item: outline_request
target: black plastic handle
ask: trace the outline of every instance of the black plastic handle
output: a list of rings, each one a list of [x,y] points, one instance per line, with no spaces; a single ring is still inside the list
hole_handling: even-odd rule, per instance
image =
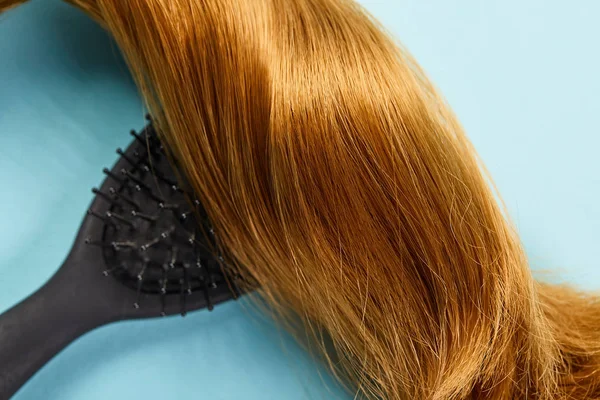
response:
[[[73,280],[68,268],[61,268],[49,281],[36,292],[0,316],[0,400],[10,399],[28,379],[60,351],[78,337],[94,328],[107,322],[98,311],[90,313],[88,308],[90,301],[84,287]]]

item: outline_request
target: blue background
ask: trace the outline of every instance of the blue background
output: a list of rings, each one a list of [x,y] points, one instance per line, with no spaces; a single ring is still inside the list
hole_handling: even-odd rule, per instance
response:
[[[600,54],[598,50],[600,2],[594,0],[565,2],[544,0],[362,0],[363,4],[407,46],[451,103],[492,174],[519,229],[534,268],[553,271],[552,280],[566,280],[591,290],[600,288],[600,183],[599,130]],[[101,168],[115,162],[114,149],[129,142],[127,130],[144,126],[143,107],[117,50],[106,35],[81,13],[55,0],[37,0],[0,17],[0,302],[0,313],[39,287],[61,265],[91,197],[90,188],[101,181]],[[15,399],[181,399],[347,399],[318,365],[269,319],[240,302],[220,306],[213,313],[199,312],[186,317],[121,323],[103,327],[77,340],[29,381]]]

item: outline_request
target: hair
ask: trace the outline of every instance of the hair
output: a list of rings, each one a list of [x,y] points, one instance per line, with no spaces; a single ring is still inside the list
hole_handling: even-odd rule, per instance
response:
[[[18,5],[25,2],[27,0],[0,0],[0,13],[1,13],[10,9],[17,6]]]
[[[68,0],[108,29],[122,50],[163,139],[207,211],[231,262],[282,318],[301,317],[301,328],[339,379],[360,398],[409,399],[600,399],[600,304],[597,297],[565,287],[534,281],[519,239],[482,164],[454,114],[410,55],[361,7],[349,0]],[[0,0],[0,11],[20,2]]]

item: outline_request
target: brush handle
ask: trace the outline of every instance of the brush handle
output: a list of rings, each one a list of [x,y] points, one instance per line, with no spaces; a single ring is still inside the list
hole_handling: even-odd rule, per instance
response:
[[[93,306],[91,313],[89,307],[93,302],[88,293],[77,281],[73,281],[67,269],[61,268],[49,281],[36,292],[0,316],[0,400],[10,399],[28,379],[59,352],[78,337],[105,322],[101,312]]]

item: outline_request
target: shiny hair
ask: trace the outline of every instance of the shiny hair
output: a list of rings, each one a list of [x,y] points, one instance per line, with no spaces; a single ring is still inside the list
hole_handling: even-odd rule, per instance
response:
[[[600,399],[600,305],[597,297],[564,287],[534,281],[524,251],[491,181],[454,114],[412,57],[361,7],[351,0],[69,0],[104,26],[115,38],[156,121],[162,138],[208,213],[224,250],[249,284],[260,287],[260,293],[280,318],[301,317],[300,335],[307,334],[338,378],[361,398],[408,399]],[[0,0],[0,10],[15,1]]]

